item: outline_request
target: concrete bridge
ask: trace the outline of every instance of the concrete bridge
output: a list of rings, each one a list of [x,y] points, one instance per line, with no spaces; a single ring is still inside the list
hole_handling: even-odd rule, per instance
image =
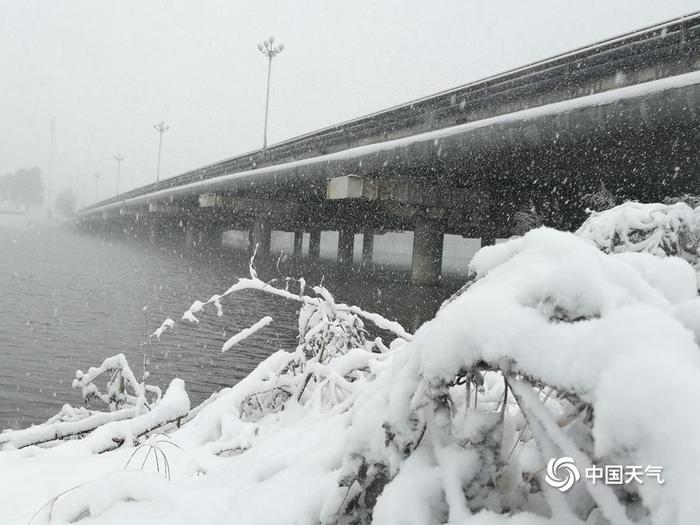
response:
[[[478,81],[222,161],[111,198],[79,211],[77,221],[83,227],[150,237],[155,242],[159,236],[177,237],[190,246],[220,242],[223,230],[246,230],[261,256],[269,252],[271,230],[295,232],[294,254],[301,257],[304,232],[309,236],[307,257],[318,257],[321,231],[338,231],[338,260],[351,265],[355,235],[362,234],[362,263],[371,263],[374,235],[389,231],[414,231],[412,281],[429,285],[439,280],[444,235],[448,233],[481,239],[483,245],[516,233],[521,217],[534,217],[545,224],[565,229],[575,228],[582,221],[591,196],[604,186],[616,199],[660,200],[667,196],[700,192],[700,13],[695,13]]]

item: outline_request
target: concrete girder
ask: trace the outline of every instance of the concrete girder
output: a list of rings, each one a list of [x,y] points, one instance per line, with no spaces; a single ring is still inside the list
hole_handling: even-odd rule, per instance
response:
[[[148,205],[148,212],[151,213],[165,213],[166,211],[166,204],[162,202],[149,202]]]
[[[468,208],[478,190],[450,185],[386,179],[380,180],[358,175],[345,175],[327,180],[327,200],[354,199],[372,201],[388,201],[425,206],[438,206],[442,208]]]
[[[462,171],[478,173],[491,166],[494,173],[511,170],[513,154],[527,151],[531,158],[543,155],[555,160],[563,156],[562,151],[590,138],[608,143],[623,140],[631,134],[643,132],[647,141],[652,140],[667,144],[677,138],[677,134],[669,133],[669,137],[655,137],[659,130],[679,128],[679,123],[692,130],[695,119],[693,109],[700,100],[700,85],[692,84],[653,92],[635,91],[618,100],[613,97],[586,104],[575,101],[567,102],[566,108],[545,106],[526,110],[490,121],[475,122],[418,136],[411,141],[382,144],[380,148],[366,151],[360,147],[334,154],[308,159],[302,163],[281,164],[234,174],[232,178],[226,175],[192,185],[171,188],[165,191],[180,198],[224,188],[228,191],[252,192],[251,182],[255,181],[255,188],[275,188],[279,195],[288,194],[290,188],[309,188],[331,176],[352,173],[376,176],[390,170],[396,172],[413,170],[421,166],[436,166],[459,167]],[[533,126],[537,128],[537,141],[527,139],[533,135],[527,130]],[[150,198],[146,195],[128,199],[132,204]],[[643,164],[639,161],[632,165],[649,166],[648,160]],[[473,177],[471,184],[484,185]],[[689,158],[697,165],[697,155]],[[94,213],[101,207],[82,214]],[[600,151],[603,144],[598,143],[596,148]],[[657,148],[648,148],[652,154]],[[538,165],[544,162],[537,157]]]
[[[172,216],[179,216],[187,212],[188,209],[178,204],[173,203],[171,198],[170,201],[149,201],[146,209],[146,213],[157,214]]]
[[[214,193],[200,194],[199,201],[199,205],[200,209],[214,209],[219,210],[223,213],[228,212],[238,217],[248,217],[252,223],[259,218],[264,218],[272,225],[279,225],[281,230],[293,221],[298,212],[299,206],[296,202],[280,201],[270,201],[269,199],[255,198],[244,198],[236,197]]]

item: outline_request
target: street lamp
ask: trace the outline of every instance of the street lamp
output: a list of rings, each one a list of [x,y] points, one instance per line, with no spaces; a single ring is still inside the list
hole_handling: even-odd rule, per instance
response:
[[[268,58],[268,68],[266,93],[265,114],[264,128],[263,145],[264,150],[267,146],[267,132],[269,108],[270,87],[271,69],[272,59],[284,50],[284,44],[279,43],[275,44],[275,38],[271,36],[262,43],[257,46],[258,50],[265,56]]]
[[[51,116],[50,123],[50,150],[49,163],[48,186],[48,209],[49,217],[51,214],[54,179],[55,140],[56,124],[56,118]]]
[[[120,169],[120,167],[121,163],[124,159],[123,155],[118,154],[114,158],[117,163],[117,167],[116,188],[116,194],[118,197],[119,193]]]
[[[156,182],[159,182],[160,167],[162,146],[163,135],[166,131],[170,129],[170,126],[166,125],[162,120],[159,124],[154,124],[153,126],[155,130],[159,132],[159,139],[158,156],[157,167]]]
[[[97,172],[93,175],[95,179],[95,202],[98,202],[98,186],[99,178],[101,177],[101,173]]]

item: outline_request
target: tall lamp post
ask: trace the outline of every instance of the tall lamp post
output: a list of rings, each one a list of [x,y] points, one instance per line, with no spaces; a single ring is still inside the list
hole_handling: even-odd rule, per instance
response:
[[[120,169],[121,163],[124,159],[123,155],[118,154],[114,158],[117,163],[116,185],[116,195],[119,195]]]
[[[49,163],[48,186],[47,192],[48,196],[48,212],[50,218],[52,211],[54,204],[52,201],[54,180],[53,180],[55,149],[55,142],[56,120],[55,116],[50,118],[50,150]]]
[[[159,123],[153,125],[154,129],[159,132],[159,137],[158,156],[157,165],[156,182],[159,182],[161,155],[162,148],[163,134],[171,128],[162,121]]]
[[[95,179],[95,202],[98,202],[98,186],[99,178],[101,177],[101,173],[97,172],[93,175]]]
[[[262,43],[257,46],[258,50],[265,56],[268,58],[268,68],[267,81],[264,125],[263,148],[264,150],[267,146],[267,134],[269,107],[271,70],[272,59],[284,50],[284,44],[279,43],[275,43],[275,36],[271,36]]]

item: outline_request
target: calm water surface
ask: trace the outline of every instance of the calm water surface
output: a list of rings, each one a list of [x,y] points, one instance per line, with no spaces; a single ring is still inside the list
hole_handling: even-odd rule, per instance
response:
[[[151,246],[133,241],[99,238],[56,226],[0,226],[0,428],[19,428],[40,422],[55,414],[63,404],[81,405],[80,392],[70,387],[76,370],[99,365],[104,358],[123,351],[138,377],[142,375],[144,354],[150,382],[165,388],[173,377],[184,378],[193,406],[224,386],[232,386],[274,350],[294,348],[296,341],[298,304],[249,290],[224,300],[224,317],[218,318],[213,307],[200,317],[200,324],[181,323],[147,346],[143,341],[168,317],[178,320],[194,299],[205,299],[228,288],[238,277],[247,274],[247,251],[224,249],[209,254],[180,252],[171,246]],[[354,303],[400,321],[410,330],[434,313],[440,302],[462,283],[461,277],[446,278],[438,289],[408,286],[406,270],[395,266],[377,266],[373,272],[347,271],[329,261],[313,265],[288,259],[279,265],[259,263],[259,276],[266,280],[281,275],[303,275],[311,285],[323,281],[339,301]],[[220,350],[227,337],[267,315],[272,315],[274,323],[223,355]]]

